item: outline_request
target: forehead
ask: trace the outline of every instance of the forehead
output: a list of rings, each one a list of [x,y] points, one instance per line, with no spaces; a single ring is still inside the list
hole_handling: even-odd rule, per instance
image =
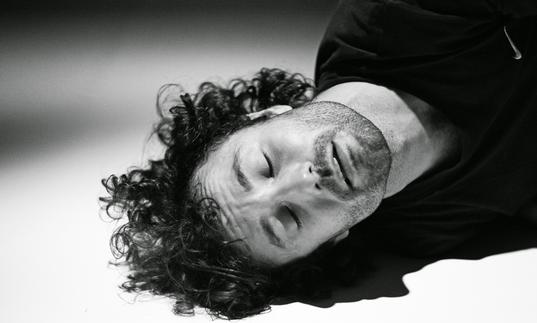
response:
[[[201,166],[197,172],[195,181],[198,183],[200,198],[209,198],[216,202],[218,209],[217,215],[224,238],[229,241],[239,241],[233,245],[248,253],[252,252],[248,243],[252,236],[260,229],[254,225],[243,217],[237,215],[246,213],[254,209],[257,216],[270,212],[252,198],[243,192],[241,186],[237,183],[233,173],[233,166],[234,157],[238,144],[235,137],[232,136],[217,149],[209,155],[205,164]]]
[[[233,170],[233,164],[237,162],[241,147],[247,144],[255,147],[260,137],[255,129],[262,125],[255,125],[237,131],[224,140],[217,148],[208,152],[204,163],[196,169],[192,178],[191,185],[196,188],[196,198],[210,198],[215,200],[220,208],[220,213],[221,221],[226,227],[230,222],[230,218],[224,215],[237,211],[236,209],[247,202],[244,198],[239,199],[241,196],[241,187],[236,180]],[[243,154],[248,152],[243,149]]]

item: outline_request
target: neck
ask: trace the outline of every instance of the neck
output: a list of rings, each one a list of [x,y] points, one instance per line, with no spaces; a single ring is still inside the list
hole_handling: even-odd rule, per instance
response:
[[[392,162],[390,171],[388,175],[385,198],[393,195],[400,191],[411,182],[427,172],[432,171],[456,153],[456,138],[454,128],[439,112],[425,102],[409,94],[398,91],[394,91],[384,87],[362,82],[350,82],[337,85],[319,94],[314,101],[331,101],[343,104],[354,110],[371,121],[383,134],[392,155]]]

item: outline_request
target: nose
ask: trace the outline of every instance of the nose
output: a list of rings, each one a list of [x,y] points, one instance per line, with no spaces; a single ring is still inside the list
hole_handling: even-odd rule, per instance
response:
[[[274,183],[275,195],[275,200],[287,199],[301,197],[312,197],[320,191],[319,180],[320,182],[320,176],[316,171],[314,166],[311,162],[307,161],[305,162],[297,162],[282,169],[281,172]]]

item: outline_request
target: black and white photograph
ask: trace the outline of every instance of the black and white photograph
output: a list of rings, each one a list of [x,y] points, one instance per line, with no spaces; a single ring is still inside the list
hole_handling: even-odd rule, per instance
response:
[[[533,0],[139,0],[49,1],[9,0],[0,4],[0,219],[0,323],[53,322],[234,322],[495,323],[537,323],[537,2]]]

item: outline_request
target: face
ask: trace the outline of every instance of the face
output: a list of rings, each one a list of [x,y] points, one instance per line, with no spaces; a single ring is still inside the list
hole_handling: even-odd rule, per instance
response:
[[[369,121],[345,106],[328,102],[318,102],[277,116],[265,122],[240,130],[232,135],[214,151],[210,152],[205,163],[198,168],[192,181],[193,185],[199,184],[198,194],[212,198],[219,204],[222,227],[229,240],[243,240],[236,244],[258,262],[271,265],[280,265],[307,255],[323,244],[337,241],[348,233],[348,229],[373,212],[383,198],[390,161],[389,152],[381,133]]]

